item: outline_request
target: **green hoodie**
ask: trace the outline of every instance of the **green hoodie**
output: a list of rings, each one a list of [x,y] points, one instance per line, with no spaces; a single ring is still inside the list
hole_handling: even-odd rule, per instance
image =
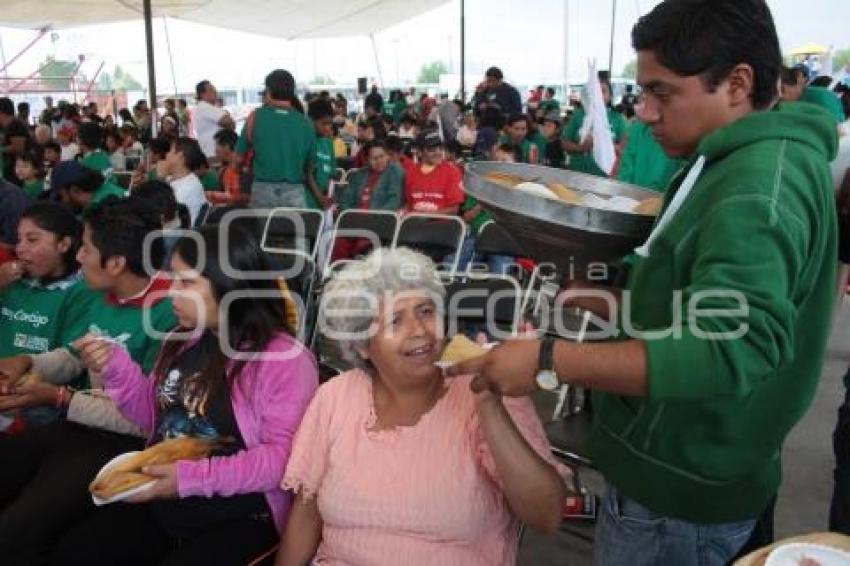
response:
[[[704,138],[696,151],[706,158],[706,166],[680,210],[652,245],[649,257],[638,259],[627,284],[632,307],[623,302],[623,314],[630,309],[632,326],[642,331],[672,329],[681,334],[647,340],[648,397],[644,399],[606,394],[594,394],[594,424],[591,442],[594,461],[607,479],[629,497],[659,514],[698,523],[721,523],[757,518],[776,494],[781,480],[781,448],[785,437],[809,407],[819,379],[834,306],[837,247],[837,221],[829,165],[837,150],[837,132],[828,113],[789,103],[769,112],[756,112]],[[746,298],[748,311],[736,319],[717,311],[741,307],[739,300],[716,296],[701,299],[696,324],[688,324],[688,302],[700,291],[731,290]],[[748,328],[741,338],[723,341],[699,338],[699,332],[735,331],[744,323]],[[667,206],[685,177],[679,174],[665,197]],[[676,324],[672,309],[680,305],[683,318]]]

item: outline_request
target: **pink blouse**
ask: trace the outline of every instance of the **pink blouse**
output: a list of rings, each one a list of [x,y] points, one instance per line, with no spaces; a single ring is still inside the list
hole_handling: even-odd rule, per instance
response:
[[[519,523],[510,510],[500,488],[495,465],[478,422],[476,395],[469,390],[470,376],[447,379],[447,392],[415,426],[376,431],[371,378],[362,370],[352,370],[321,385],[300,426],[283,481],[283,487],[316,498],[324,529],[314,564],[363,566],[393,564],[449,566],[512,565],[516,562]],[[503,400],[518,429],[538,454],[555,465],[542,427],[529,398]]]

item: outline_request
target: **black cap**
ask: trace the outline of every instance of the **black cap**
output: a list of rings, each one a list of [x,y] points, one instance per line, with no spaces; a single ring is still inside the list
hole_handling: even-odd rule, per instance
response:
[[[439,147],[443,145],[443,141],[438,131],[430,131],[428,132],[424,132],[420,134],[417,140],[417,145],[422,148],[428,148]]]
[[[77,161],[70,160],[60,162],[53,170],[51,176],[51,188],[61,189],[80,182],[86,175],[86,169]]]

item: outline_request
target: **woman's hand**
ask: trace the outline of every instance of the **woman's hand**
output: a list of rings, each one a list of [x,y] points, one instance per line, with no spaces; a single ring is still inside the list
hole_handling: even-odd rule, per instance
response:
[[[169,464],[144,466],[141,473],[157,478],[151,487],[125,500],[129,503],[144,503],[154,500],[173,499],[179,497],[177,466],[176,462]]]
[[[114,345],[112,342],[91,334],[87,334],[73,343],[73,347],[79,352],[79,356],[84,365],[91,371],[98,373],[102,373],[112,356]]]
[[[33,381],[20,385],[3,386],[0,398],[0,411],[7,411],[32,407],[55,406],[59,393],[59,388],[51,383]]]
[[[0,288],[4,288],[12,283],[21,279],[24,274],[23,264],[19,261],[10,261],[0,265]]]

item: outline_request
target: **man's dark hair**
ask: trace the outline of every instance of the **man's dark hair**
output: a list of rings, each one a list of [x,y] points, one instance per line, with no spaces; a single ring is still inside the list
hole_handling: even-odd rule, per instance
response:
[[[97,124],[92,122],[85,122],[80,124],[78,131],[78,140],[87,147],[93,149],[99,148],[103,142],[103,128]]]
[[[19,102],[17,106],[18,113],[25,113],[23,112],[29,113],[30,109],[30,104],[27,102]]]
[[[144,263],[144,248],[145,238],[149,233],[162,228],[160,213],[148,202],[136,196],[124,198],[110,196],[87,210],[84,216],[84,222],[89,226],[92,242],[101,255],[101,265],[105,266],[106,261],[113,257],[125,257],[127,271],[142,277],[148,277],[153,275],[145,272]],[[149,251],[152,267],[159,268],[162,264],[164,250],[162,238],[154,238]]]
[[[404,142],[397,134],[393,134],[388,136],[384,142],[385,148],[389,151],[395,153],[402,153],[404,150]]]
[[[196,98],[200,100],[207,89],[212,83],[208,80],[202,80],[196,84],[195,90],[196,94]]]
[[[0,113],[9,116],[15,116],[15,107],[13,102],[10,98],[6,97],[0,97]]]
[[[332,118],[334,114],[333,105],[327,98],[317,98],[310,103],[308,109],[308,116],[315,121],[326,118]]]
[[[186,168],[192,171],[196,171],[207,162],[197,140],[187,137],[179,137],[174,140],[173,144],[176,152],[183,155]]]
[[[288,100],[295,97],[295,81],[293,76],[287,71],[283,69],[276,69],[267,75],[265,79],[265,86],[269,97],[274,100]]]
[[[823,75],[815,77],[810,83],[810,86],[815,87],[827,88],[831,85],[833,80],[831,76]]]
[[[160,159],[164,159],[171,148],[171,140],[162,136],[149,140],[148,148],[152,154],[156,155]]]
[[[501,70],[497,67],[491,67],[486,70],[485,77],[491,78],[499,80],[503,80],[503,74]]]
[[[221,129],[214,135],[214,139],[217,144],[222,145],[232,150],[234,149],[238,141],[238,136],[234,131],[227,129]]]
[[[172,187],[168,184],[162,181],[156,180],[150,180],[142,183],[132,191],[132,195],[143,200],[155,208],[165,221],[172,221],[177,215],[177,202]]]
[[[556,91],[555,90],[553,87],[547,87],[546,89],[546,93],[551,95],[554,96]]]
[[[508,126],[512,126],[514,124],[518,122],[523,122],[527,125],[529,125],[529,120],[526,114],[513,114],[508,118],[507,122],[506,122]]]
[[[632,46],[638,51],[652,51],[661,65],[684,77],[700,75],[708,89],[712,91],[726,78],[736,65],[747,64],[753,69],[752,105],[757,109],[767,108],[777,97],[777,85],[782,65],[782,55],[772,15],[764,0],[666,0],[638,20],[632,31]]]

